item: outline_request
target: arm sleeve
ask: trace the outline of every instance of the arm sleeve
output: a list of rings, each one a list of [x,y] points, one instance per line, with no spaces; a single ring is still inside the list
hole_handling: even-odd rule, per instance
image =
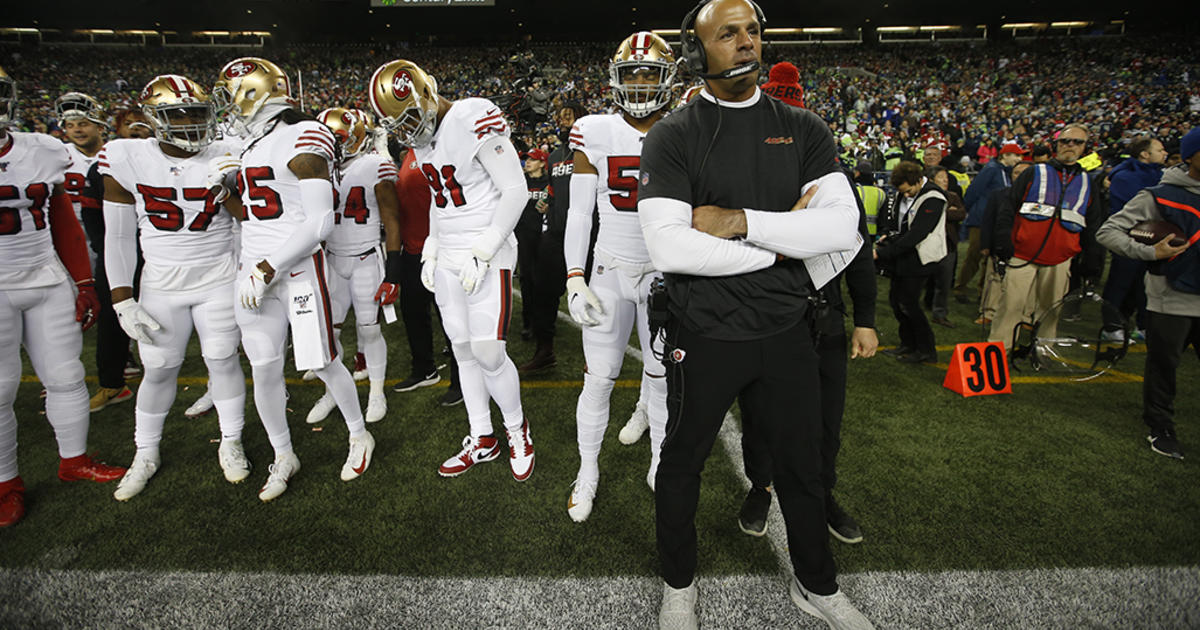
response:
[[[302,258],[311,254],[321,241],[325,239],[332,230],[334,201],[333,184],[328,180],[317,178],[301,179],[299,184],[303,218],[291,235],[280,249],[265,259],[277,272],[289,268]]]
[[[564,241],[564,256],[567,269],[583,269],[586,264],[588,247],[590,240],[593,213],[595,208],[596,192],[598,185],[598,175],[589,173],[574,173],[570,180],[570,203],[568,211]]]
[[[137,226],[135,204],[104,201],[103,208],[105,227],[104,264],[110,288],[132,287],[136,268]]]
[[[65,193],[59,192],[51,196],[49,210],[50,226],[53,245],[62,263],[77,284],[92,281],[90,259],[87,249],[84,233],[75,216],[72,204]]]
[[[1152,261],[1156,259],[1154,246],[1137,242],[1129,234],[1129,230],[1140,221],[1162,220],[1150,191],[1143,190],[1126,203],[1121,211],[1109,217],[1097,230],[1096,237],[1098,243],[1118,254],[1135,260]]]
[[[713,277],[735,275],[759,270],[769,267],[776,262],[777,254],[742,241],[721,239],[691,228],[692,207],[686,202],[660,197],[638,201],[638,210],[646,245],[656,269],[663,272]]]
[[[793,259],[799,259],[851,249],[858,245],[857,228],[859,213],[856,195],[843,174],[839,172],[828,174],[805,185],[802,191],[808,191],[814,184],[820,187],[806,208],[791,212],[775,212],[745,209],[747,228],[746,242]]]
[[[490,260],[512,233],[524,210],[528,197],[528,191],[517,153],[510,139],[505,135],[496,134],[488,137],[480,146],[476,158],[487,172],[500,193],[491,224],[473,247],[473,254],[484,260]]]

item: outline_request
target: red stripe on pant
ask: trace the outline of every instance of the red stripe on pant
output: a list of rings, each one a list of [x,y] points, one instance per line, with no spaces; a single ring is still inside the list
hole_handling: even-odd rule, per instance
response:
[[[337,355],[334,334],[334,328],[331,316],[331,306],[329,293],[324,272],[324,254],[323,250],[318,250],[312,257],[315,264],[315,271],[318,283],[318,288],[321,298],[329,348],[329,355],[331,360],[335,360]]]
[[[512,271],[508,269],[500,269],[501,293],[500,297],[501,303],[500,314],[497,333],[497,339],[501,341],[506,341],[511,318],[512,296]]]

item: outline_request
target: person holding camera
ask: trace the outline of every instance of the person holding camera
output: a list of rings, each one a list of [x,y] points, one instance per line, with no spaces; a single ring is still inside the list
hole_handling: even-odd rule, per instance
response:
[[[638,213],[653,266],[664,273],[670,315],[665,334],[668,421],[656,481],[656,533],[664,585],[659,628],[697,628],[697,537],[694,523],[703,468],[728,409],[737,398],[750,409],[771,446],[773,484],[784,516],[794,576],[789,587],[792,600],[800,609],[840,628],[873,628],[839,589],[827,529],[822,481],[820,391],[809,304],[817,289],[804,259],[846,251],[852,254],[863,243],[857,232],[858,206],[846,176],[837,170],[833,135],[818,116],[763,95],[757,86],[764,15],[750,0],[705,0],[688,13],[681,28],[685,64],[706,83],[700,95],[649,129],[641,155]]]
[[[910,364],[936,362],[936,345],[934,333],[920,305],[921,290],[929,276],[935,272],[939,262],[947,256],[945,229],[947,199],[943,191],[924,175],[922,165],[909,161],[901,161],[892,172],[891,183],[899,191],[894,212],[898,220],[898,232],[881,238],[876,244],[875,257],[879,266],[889,272],[891,278],[889,301],[899,325],[900,346],[883,352],[896,356],[900,362]]]

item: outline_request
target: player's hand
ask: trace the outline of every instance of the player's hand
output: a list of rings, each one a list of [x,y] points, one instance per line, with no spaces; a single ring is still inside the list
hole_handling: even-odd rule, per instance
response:
[[[241,166],[240,158],[227,154],[210,160],[206,184],[209,189],[214,192],[216,203],[223,203],[228,196],[230,188],[227,184],[228,177],[235,173]]]
[[[78,292],[76,298],[75,304],[76,314],[76,321],[82,324],[82,330],[87,331],[97,320],[101,306],[93,284],[89,281],[77,285]]]
[[[381,305],[389,305],[394,303],[398,299],[399,285],[385,281],[384,280],[379,287],[375,295],[374,300]]]
[[[875,355],[878,347],[878,340],[876,332],[873,328],[854,327],[851,337],[851,358],[869,358]]]
[[[113,304],[113,308],[117,315],[119,324],[129,337],[143,343],[153,343],[150,333],[161,330],[161,326],[135,299],[127,299]]]
[[[1173,246],[1169,243],[1177,237],[1173,235],[1168,235],[1154,245],[1155,255],[1157,260],[1162,260],[1171,258],[1181,253],[1190,247],[1191,243],[1187,242],[1180,246]]]
[[[268,283],[265,272],[257,265],[251,267],[250,271],[243,279],[239,287],[239,300],[242,306],[249,310],[255,310],[260,306],[267,289]]]
[[[794,211],[807,208],[808,204],[815,195],[819,188],[819,185],[814,185],[798,199],[796,203],[792,206],[791,210]]]
[[[583,326],[597,326],[600,322],[600,318],[605,313],[601,301],[589,287],[581,274],[567,278],[566,285],[569,293],[568,300],[569,311],[572,318],[575,322]]]
[[[489,262],[476,256],[474,256],[465,263],[460,271],[459,278],[463,288],[467,295],[474,295],[480,288],[483,284],[488,270],[490,266]]]

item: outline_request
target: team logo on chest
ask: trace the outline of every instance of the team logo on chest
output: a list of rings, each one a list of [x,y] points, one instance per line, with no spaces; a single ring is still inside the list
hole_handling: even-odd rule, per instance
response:
[[[178,166],[173,166],[169,168],[171,174],[175,176],[181,176],[183,173],[183,169]]]

